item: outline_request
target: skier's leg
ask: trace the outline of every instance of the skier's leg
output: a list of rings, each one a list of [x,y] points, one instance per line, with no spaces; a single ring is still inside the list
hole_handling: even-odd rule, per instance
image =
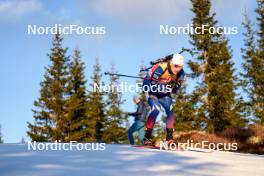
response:
[[[172,98],[169,96],[165,96],[167,97],[164,97],[160,99],[159,100],[160,103],[165,110],[167,116],[166,121],[166,140],[170,142],[171,141],[173,140],[173,136],[174,120],[174,115],[172,109],[173,109],[172,104]]]
[[[149,129],[153,129],[153,128],[155,124],[156,118],[158,115],[160,111],[160,105],[158,99],[156,97],[152,97],[148,99],[148,102],[151,108],[151,111],[149,115],[146,123],[146,127]]]
[[[147,120],[146,125],[147,128],[144,139],[145,141],[145,145],[152,145],[152,131],[155,124],[156,118],[158,115],[160,111],[160,105],[158,99],[155,97],[150,97],[148,100],[148,102],[151,108],[151,111]]]
[[[129,129],[128,132],[128,137],[131,145],[134,145],[134,139],[133,134],[136,130],[136,124],[135,121]]]

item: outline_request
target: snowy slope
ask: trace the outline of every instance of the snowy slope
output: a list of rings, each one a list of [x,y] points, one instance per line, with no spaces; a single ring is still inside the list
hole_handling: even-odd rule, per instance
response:
[[[228,175],[246,176],[250,175],[259,176],[264,176],[264,156],[223,152],[204,153],[187,151],[188,152],[177,152],[161,151],[146,149],[140,149],[124,145],[106,145],[106,150],[102,151],[44,151],[27,151],[27,144],[0,144],[0,176],[28,176],[33,175],[46,176],[57,175],[62,176],[67,175],[71,176],[88,175],[96,175],[100,176],[107,175],[118,175],[122,176],[127,175],[136,176],[145,175],[168,175],[179,176],[183,175],[190,176],[194,176],[198,175],[205,176],[213,175],[217,176]]]

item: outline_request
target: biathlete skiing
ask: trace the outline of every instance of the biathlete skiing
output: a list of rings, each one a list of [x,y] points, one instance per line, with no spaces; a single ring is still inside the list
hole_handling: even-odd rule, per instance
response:
[[[185,73],[183,69],[184,61],[184,57],[180,54],[185,51],[187,51],[192,55],[195,53],[188,49],[183,48],[181,52],[169,55],[163,58],[158,59],[150,64],[153,65],[146,69],[140,71],[148,71],[145,77],[132,76],[128,75],[120,74],[116,74],[105,72],[105,75],[113,75],[126,77],[133,78],[138,78],[143,79],[143,84],[142,88],[145,94],[148,103],[151,109],[149,115],[145,125],[146,129],[145,134],[143,140],[142,139],[143,120],[137,120],[140,119],[144,119],[145,113],[140,114],[143,116],[134,120],[138,123],[134,123],[129,131],[129,138],[132,145],[134,144],[133,135],[135,131],[139,132],[140,141],[146,146],[154,146],[152,138],[152,133],[155,123],[157,117],[161,110],[162,106],[166,113],[166,140],[168,145],[173,144],[174,118],[173,107],[172,103],[173,103],[172,99],[171,94],[177,94],[179,90],[183,85],[185,81],[184,80]],[[138,109],[142,103],[138,100]],[[128,115],[135,115],[132,113]],[[139,115],[137,112],[136,115]],[[141,126],[138,122],[140,122]]]
[[[171,55],[163,61],[156,64],[152,67],[150,69],[146,75],[143,81],[143,90],[145,93],[148,103],[151,108],[151,112],[149,114],[146,124],[146,130],[144,138],[144,145],[153,145],[152,134],[156,119],[160,111],[162,106],[166,113],[166,140],[168,144],[173,143],[174,119],[172,100],[171,94],[176,94],[181,86],[183,85],[184,81],[184,72],[183,68],[184,62],[184,57],[180,54],[176,53]]]

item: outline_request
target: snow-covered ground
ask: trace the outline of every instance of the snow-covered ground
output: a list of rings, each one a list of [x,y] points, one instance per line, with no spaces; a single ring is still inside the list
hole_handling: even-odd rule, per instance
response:
[[[140,149],[128,146],[129,145],[106,145],[106,149],[103,151],[51,151],[28,151],[27,144],[0,144],[0,175],[3,176],[45,176],[63,176],[67,175],[72,176],[78,176],[83,175],[87,176],[94,175],[92,176],[117,175],[124,176],[129,175],[133,176],[148,175],[163,176],[167,175],[180,176],[180,175],[193,176],[199,175],[204,176],[209,176],[213,175],[218,176],[226,175],[239,176],[264,176],[264,156],[248,154],[243,154],[227,152],[221,152],[205,153],[188,151],[182,152],[161,151],[148,149]]]

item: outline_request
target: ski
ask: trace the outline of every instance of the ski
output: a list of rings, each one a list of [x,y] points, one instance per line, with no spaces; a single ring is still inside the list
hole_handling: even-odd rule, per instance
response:
[[[149,146],[139,145],[135,145],[137,146],[133,146],[133,147],[141,149],[151,149],[155,150],[168,151],[182,151],[180,152],[185,151],[183,149],[175,148],[171,149],[173,148],[167,148],[167,149],[163,147],[157,146]]]
[[[211,153],[214,151],[212,150],[207,149],[195,148],[177,148],[179,147],[173,148],[166,148],[158,146],[148,146],[140,145],[137,145],[133,146],[133,147],[141,149],[150,149],[154,150],[169,151],[175,151],[182,152],[187,151],[196,152],[207,153]]]

